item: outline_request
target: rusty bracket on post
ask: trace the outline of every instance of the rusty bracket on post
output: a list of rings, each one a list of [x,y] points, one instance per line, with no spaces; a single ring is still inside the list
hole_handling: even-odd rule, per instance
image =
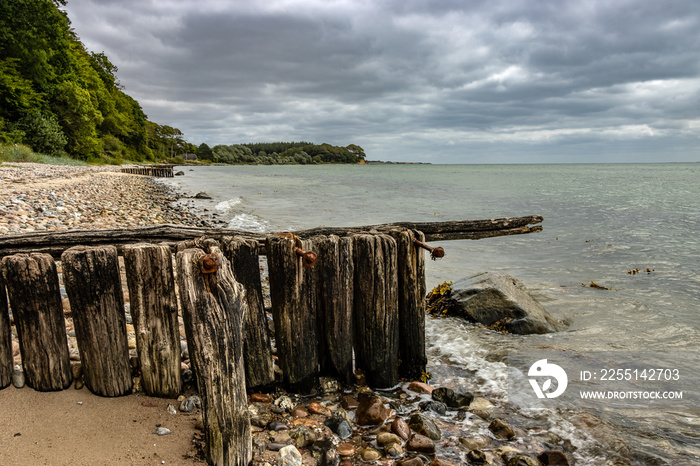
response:
[[[305,269],[306,268],[313,267],[317,259],[317,255],[315,252],[302,250],[300,247],[296,247],[295,252],[298,256],[302,258],[302,262]]]
[[[440,258],[444,257],[445,253],[444,249],[441,247],[432,247],[427,244],[416,239],[413,243],[418,247],[422,248],[430,252],[430,256],[432,260],[436,260]]]
[[[219,266],[218,257],[214,254],[208,254],[201,257],[197,262],[197,266],[200,272],[204,277],[207,292],[211,293],[210,280],[213,275],[218,271]]]
[[[278,233],[279,237],[280,236],[291,238],[294,242],[294,251],[297,256],[301,257],[304,268],[313,267],[317,259],[317,253],[310,251],[303,251],[301,240],[297,236],[292,233]]]

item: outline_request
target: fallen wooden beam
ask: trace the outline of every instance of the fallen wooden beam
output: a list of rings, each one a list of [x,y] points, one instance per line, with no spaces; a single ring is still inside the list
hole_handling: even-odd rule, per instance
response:
[[[164,224],[151,226],[93,230],[69,230],[49,232],[34,232],[0,236],[0,257],[18,253],[39,252],[50,254],[58,259],[62,252],[75,245],[115,245],[120,252],[122,246],[139,242],[168,243],[175,252],[176,242],[198,238],[203,236],[218,239],[228,236],[235,236],[256,239],[262,248],[266,236],[273,233],[264,234],[230,229],[195,227],[179,225]],[[364,232],[387,232],[398,227],[421,231],[425,234],[426,241],[436,241],[469,239],[474,240],[500,236],[531,233],[542,231],[542,225],[536,225],[544,220],[539,214],[529,216],[479,220],[450,221],[444,222],[402,222],[352,227],[321,227],[291,232],[303,239],[318,235],[331,235],[344,236],[350,234]]]

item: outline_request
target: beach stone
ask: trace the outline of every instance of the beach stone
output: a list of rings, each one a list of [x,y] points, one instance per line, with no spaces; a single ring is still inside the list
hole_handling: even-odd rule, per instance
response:
[[[545,466],[569,466],[568,458],[566,456],[563,452],[554,450],[548,450],[538,454],[537,459]]]
[[[479,450],[489,444],[488,440],[484,438],[459,438],[459,442],[465,449],[470,450]]]
[[[297,418],[302,417],[306,417],[310,414],[307,411],[302,408],[298,407],[295,407],[291,412],[292,416]]]
[[[473,449],[467,453],[467,459],[471,462],[469,463],[478,464],[486,464],[487,460],[486,456],[483,451],[477,449]]]
[[[283,422],[277,421],[272,421],[266,426],[268,430],[275,432],[286,430],[288,430],[288,429],[287,425]]]
[[[406,422],[403,418],[398,417],[394,419],[391,425],[391,431],[404,440],[408,439],[410,435],[410,428]]]
[[[163,436],[172,434],[172,432],[170,429],[163,427],[159,427],[152,433],[159,436]]]
[[[316,435],[314,431],[308,427],[302,425],[294,428],[289,431],[289,435],[295,442],[298,447],[304,448],[312,444],[317,440]]]
[[[174,405],[169,403],[166,409],[166,412],[173,415],[178,413]]]
[[[408,424],[413,431],[429,438],[433,440],[440,440],[441,436],[441,431],[433,421],[427,417],[421,414],[415,414],[411,416]]]
[[[294,407],[294,403],[292,401],[288,396],[284,395],[276,399],[273,404],[277,407],[287,412],[291,411]]]
[[[201,409],[201,401],[198,396],[194,395],[187,398],[180,403],[179,410],[182,412],[190,412],[197,408]]]
[[[255,426],[265,428],[270,422],[272,418],[272,413],[271,413],[269,404],[263,403],[252,403],[248,405],[248,409],[250,416],[251,424]]]
[[[492,412],[495,407],[490,401],[485,398],[481,397],[477,397],[470,403],[468,411],[476,415],[485,420],[489,419]]]
[[[336,414],[324,422],[325,425],[330,428],[332,432],[336,434],[341,440],[345,440],[351,437],[353,433],[353,429],[352,426],[348,420]]]
[[[77,379],[76,381],[75,379],[74,388],[76,390],[81,390],[84,386],[84,381],[81,379]]]
[[[349,443],[346,442],[339,445],[336,449],[339,455],[343,457],[352,457],[355,453],[355,447],[353,444]]]
[[[376,438],[377,444],[381,446],[386,446],[397,443],[401,445],[402,441],[400,437],[393,433],[387,432],[380,432]]]
[[[174,176],[183,176],[185,175],[184,171],[178,171],[174,173]]]
[[[408,390],[421,394],[431,394],[434,389],[434,387],[422,382],[414,381],[409,384]]]
[[[507,439],[509,440],[515,437],[515,432],[507,423],[500,419],[494,419],[488,426],[489,430],[499,439]]]
[[[447,407],[444,403],[436,401],[426,401],[419,404],[420,408],[424,411],[431,411],[436,413],[440,415],[445,415],[447,411]]]
[[[194,197],[194,198],[199,199],[212,199],[212,197],[206,193],[204,192],[198,192]]]
[[[401,457],[405,454],[405,452],[404,448],[401,443],[394,443],[386,447],[385,451],[387,456],[392,458],[396,458]]]
[[[428,464],[430,465],[428,466],[458,466],[454,463],[442,459],[436,458]]]
[[[373,395],[374,396],[364,397],[359,401],[355,417],[356,423],[363,426],[370,425],[377,425],[383,423],[388,418],[389,412],[385,407],[381,398]]]
[[[255,393],[250,396],[250,402],[253,403],[255,402],[268,403],[272,401],[269,395],[260,393]]]
[[[477,276],[464,278],[451,285],[451,299],[454,304],[453,309],[468,320],[490,326],[500,321],[504,322],[503,326],[508,332],[516,334],[539,334],[555,332],[562,329],[563,325],[548,313],[543,306],[533,298],[522,283],[510,275],[501,273],[486,272]]]
[[[314,414],[326,416],[331,416],[331,413],[329,409],[316,402],[312,402],[309,406],[308,409],[309,413]]]
[[[415,452],[433,454],[435,451],[435,444],[433,440],[425,436],[418,434],[414,434],[408,441],[406,445],[406,450]]]
[[[24,387],[26,382],[25,377],[25,375],[23,371],[13,371],[11,377],[13,386],[16,388],[22,388]]]
[[[441,387],[434,390],[431,395],[432,399],[438,402],[444,403],[448,408],[458,409],[470,406],[475,396],[470,392],[462,393],[458,393],[449,388]]]
[[[341,389],[338,380],[330,377],[320,377],[320,383],[321,389],[324,395],[329,395],[337,393]]]
[[[302,466],[302,455],[294,445],[289,445],[284,447],[279,450],[280,454],[278,461],[278,466]]]
[[[419,458],[417,457],[413,457],[415,458],[411,458],[398,462],[397,464],[401,466],[422,466],[424,465],[423,461]]]
[[[366,448],[361,452],[360,456],[363,461],[370,462],[378,460],[382,456],[380,452],[374,449],[370,448]]]
[[[525,455],[517,455],[508,459],[505,466],[542,466],[539,460],[533,457]]]

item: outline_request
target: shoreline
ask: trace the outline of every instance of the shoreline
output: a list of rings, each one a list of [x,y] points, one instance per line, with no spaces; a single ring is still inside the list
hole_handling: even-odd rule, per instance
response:
[[[117,173],[115,167],[73,167],[10,163],[0,165],[0,218],[9,222],[0,224],[0,234],[47,229],[95,228],[122,227],[155,223],[208,222],[185,208],[174,205],[174,201],[186,195],[149,178]],[[549,447],[561,446],[572,462],[577,448],[556,435],[541,429],[540,422],[522,418],[522,413],[509,412],[510,407],[497,401],[483,399],[481,407],[449,410],[446,416],[416,407],[417,402],[430,403],[431,396],[405,390],[407,383],[400,390],[380,393],[386,406],[391,406],[398,415],[408,420],[413,409],[421,411],[438,424],[443,433],[441,440],[433,443],[437,454],[424,456],[435,466],[457,464],[472,450],[480,450],[493,465],[507,464],[506,459],[522,453],[534,458]],[[258,449],[255,465],[274,464],[279,453],[269,448],[275,441],[295,443],[286,434],[307,422],[318,433],[324,432],[324,425],[328,412],[312,406],[312,401],[333,412],[338,413],[342,397],[349,394],[359,397],[358,387],[354,387],[353,393],[341,391],[311,398],[298,398],[290,410],[275,410],[274,402],[287,394],[280,390],[269,399],[259,398],[260,408],[271,416],[260,418],[254,431],[254,444]],[[125,428],[130,422],[154,429],[153,410],[137,403],[126,403],[105,416],[121,416],[123,409],[134,419],[108,426],[110,438],[132,438],[134,430]],[[368,448],[380,454],[381,464],[394,464],[395,459],[384,455],[385,449],[378,445],[376,438],[382,428],[360,428],[352,423],[357,435],[353,436],[356,455]],[[517,427],[511,440],[499,439],[487,428],[496,416]],[[191,424],[186,444],[172,446],[179,453],[164,464],[191,464],[197,460],[190,457],[183,461],[182,455],[191,454],[192,436],[197,435]],[[31,414],[39,416],[31,424],[44,422],[41,412],[55,407],[47,396],[45,404],[30,398],[32,407]],[[71,447],[64,453],[73,454],[85,448],[92,449],[91,442],[84,437],[70,440]],[[17,403],[17,389],[10,387],[0,392],[0,398],[11,404]],[[14,423],[10,420],[0,433],[4,439],[16,433],[10,432]],[[267,426],[276,419],[288,428],[273,432]],[[87,398],[97,398],[84,389],[69,388],[66,392],[75,392]],[[39,443],[25,448],[57,448],[50,441],[48,445]],[[124,457],[99,460],[109,464],[118,464]],[[310,448],[299,448],[306,452],[305,459],[311,461]],[[443,374],[444,386],[448,388],[450,377]],[[153,458],[144,457],[144,464],[152,464]],[[599,421],[589,419],[591,429]],[[353,410],[347,409],[350,419],[354,419]],[[31,419],[25,412],[16,414]],[[132,400],[135,395],[119,398]],[[140,394],[139,401],[147,398]],[[105,198],[115,197],[116,202]]]

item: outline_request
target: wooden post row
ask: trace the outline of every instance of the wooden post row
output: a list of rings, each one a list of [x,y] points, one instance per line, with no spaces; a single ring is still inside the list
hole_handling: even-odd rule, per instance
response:
[[[355,273],[354,277],[355,353],[358,368],[364,371],[368,385],[377,388],[388,388],[397,385],[399,381],[398,365],[399,359],[399,321],[398,298],[397,251],[396,241],[390,236],[382,234],[360,234],[354,236],[354,255]]]
[[[11,328],[8,311],[8,305],[2,268],[0,265],[0,389],[6,388],[11,382],[11,376],[13,369],[13,357],[11,341]]]
[[[426,293],[425,278],[425,262],[423,249],[416,247],[415,240],[423,242],[425,238],[423,232],[403,229],[388,232],[397,241],[398,257],[397,263],[398,271],[399,347],[399,374],[403,377],[415,380],[419,379],[426,369],[427,359],[425,349],[425,297]]]
[[[176,294],[171,252],[168,246],[141,243],[124,247],[123,252],[130,303],[130,308],[136,336],[137,351],[140,363],[142,387],[148,395],[175,399],[181,391],[181,364],[177,298]]]
[[[318,255],[318,260],[315,266],[318,296],[317,302],[321,374],[338,377],[344,384],[350,384],[353,380],[353,319],[354,285],[353,242],[351,237],[340,237],[332,235],[312,238],[312,248]]]
[[[247,310],[244,288],[235,280],[229,263],[214,241],[209,241],[205,250],[198,248],[181,249],[176,256],[179,289],[185,327],[199,394],[202,400],[205,440],[205,450],[207,463],[217,465],[248,465],[252,458],[252,439],[245,385],[245,373],[243,361],[243,324]]]
[[[73,316],[77,342],[81,357],[86,386],[95,394],[103,396],[119,396],[131,393],[133,383],[130,369],[124,303],[120,279],[117,249],[112,246],[90,247],[76,246],[65,251],[61,257],[64,281]]]
[[[27,385],[39,391],[54,391],[68,388],[72,380],[61,298],[56,266],[52,256],[45,254],[18,254],[2,258],[2,268],[6,283],[11,307],[16,325],[22,359]],[[5,300],[3,291],[1,301]],[[5,307],[3,314],[8,314]]]
[[[257,241],[239,238],[225,237],[222,241],[222,247],[227,258],[231,264],[234,277],[244,288],[248,311],[245,317],[244,349],[245,353],[245,382],[248,390],[264,388],[274,385],[274,365],[272,357],[271,346],[262,292],[259,258],[259,251]]]
[[[413,243],[414,239],[424,239],[422,233],[409,230],[395,230],[391,236],[380,234],[361,234],[348,237],[318,236],[302,242],[284,237],[267,237],[267,247],[271,292],[279,359],[286,384],[292,389],[308,392],[314,387],[319,374],[335,376],[347,384],[353,380],[353,345],[356,364],[365,374],[368,384],[376,388],[388,388],[398,384],[400,376],[417,379],[426,369],[424,316],[425,272],[423,254]],[[293,251],[301,245],[303,250],[313,250],[319,255],[314,269],[304,269],[301,259]]]
[[[269,236],[266,241],[267,256],[273,317],[275,328],[275,338],[279,363],[283,372],[284,382],[290,389],[303,393],[308,393],[317,386],[319,374],[319,348],[317,330],[316,293],[316,278],[312,267],[303,267],[302,260],[294,251],[298,247],[305,251],[311,250],[312,243],[281,236]]]

